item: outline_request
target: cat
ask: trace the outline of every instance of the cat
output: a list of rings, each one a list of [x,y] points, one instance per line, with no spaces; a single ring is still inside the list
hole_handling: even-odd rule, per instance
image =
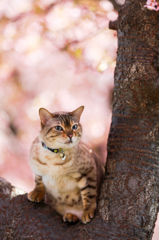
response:
[[[39,202],[45,198],[45,202],[52,206],[55,210],[63,216],[63,221],[74,222],[80,219],[85,224],[91,221],[94,215],[97,205],[97,200],[104,175],[104,164],[91,148],[86,145],[81,141],[82,127],[79,121],[84,108],[84,105],[71,112],[59,112],[51,113],[44,108],[39,108],[39,114],[41,121],[41,130],[39,135],[32,144],[30,156],[30,164],[32,169],[35,174],[35,189],[28,194],[28,198],[30,201]]]

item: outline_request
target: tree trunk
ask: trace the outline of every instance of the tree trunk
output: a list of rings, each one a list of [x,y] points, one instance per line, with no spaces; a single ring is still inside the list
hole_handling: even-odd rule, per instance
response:
[[[159,13],[144,8],[146,0],[127,0],[125,4],[121,9],[118,21],[118,50],[117,63],[115,73],[115,84],[113,104],[113,114],[108,146],[108,157],[106,169],[107,176],[102,189],[101,199],[100,203],[101,209],[100,211],[103,219],[108,221],[109,225],[114,224],[117,230],[117,233],[121,235],[119,239],[134,239],[151,239],[157,215],[159,194],[159,185],[158,181],[159,175],[159,157],[158,159],[159,146],[159,88]]]
[[[0,181],[0,210],[1,208],[0,217],[0,234],[3,239],[39,239],[59,239],[94,240],[98,239],[125,240],[147,240],[152,238],[153,230],[157,216],[159,189],[159,165],[158,160],[159,144],[159,100],[159,59],[158,55],[159,49],[159,13],[154,11],[150,11],[145,8],[146,0],[127,0],[120,12],[118,22],[118,49],[117,64],[115,72],[115,82],[112,123],[108,143],[108,158],[106,168],[106,175],[101,192],[97,212],[95,217],[89,224],[85,225],[79,222],[76,224],[62,223],[62,217],[49,207],[43,203],[38,204],[29,202],[26,195],[20,195],[16,193],[17,190],[8,183],[3,180]]]

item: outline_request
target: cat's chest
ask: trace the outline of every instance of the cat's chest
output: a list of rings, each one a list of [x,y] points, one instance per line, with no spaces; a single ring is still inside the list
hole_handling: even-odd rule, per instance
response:
[[[51,177],[49,176],[43,176],[43,182],[48,191],[53,192],[55,196],[55,193],[73,191],[78,187],[77,182],[75,179],[68,175],[63,175],[59,176],[55,175]]]

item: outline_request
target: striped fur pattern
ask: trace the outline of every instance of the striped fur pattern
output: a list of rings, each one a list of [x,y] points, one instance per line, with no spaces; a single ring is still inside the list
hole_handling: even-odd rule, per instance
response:
[[[75,222],[79,219],[84,223],[89,223],[94,216],[95,210],[97,206],[97,200],[102,181],[104,174],[104,167],[102,162],[94,152],[90,148],[80,141],[82,133],[82,128],[79,120],[84,107],[82,106],[72,112],[65,112],[51,113],[42,107],[39,111],[41,122],[41,131],[39,135],[35,140],[32,145],[30,157],[30,162],[32,169],[35,174],[35,187],[33,191],[28,194],[28,198],[30,201],[39,202],[45,198],[46,203],[50,205],[63,216],[63,221]],[[62,148],[65,155],[66,155],[66,159],[62,160],[59,153],[55,153],[43,147],[42,146],[41,142],[45,143],[47,147],[55,149]]]

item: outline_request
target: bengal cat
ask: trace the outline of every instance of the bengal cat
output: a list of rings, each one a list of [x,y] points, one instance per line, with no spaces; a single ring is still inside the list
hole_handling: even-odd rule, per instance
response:
[[[47,110],[43,108],[38,109],[41,121],[41,130],[39,135],[32,144],[30,158],[31,167],[35,175],[35,189],[28,194],[28,198],[30,201],[39,202],[45,198],[46,203],[50,205],[59,213],[63,216],[63,221],[75,222],[79,219],[85,224],[91,221],[94,216],[94,213],[97,206],[97,200],[104,175],[104,164],[94,152],[91,148],[86,145],[81,141],[82,129],[81,125],[79,121],[84,108],[83,106],[82,106],[71,112],[59,112],[51,113]]]

